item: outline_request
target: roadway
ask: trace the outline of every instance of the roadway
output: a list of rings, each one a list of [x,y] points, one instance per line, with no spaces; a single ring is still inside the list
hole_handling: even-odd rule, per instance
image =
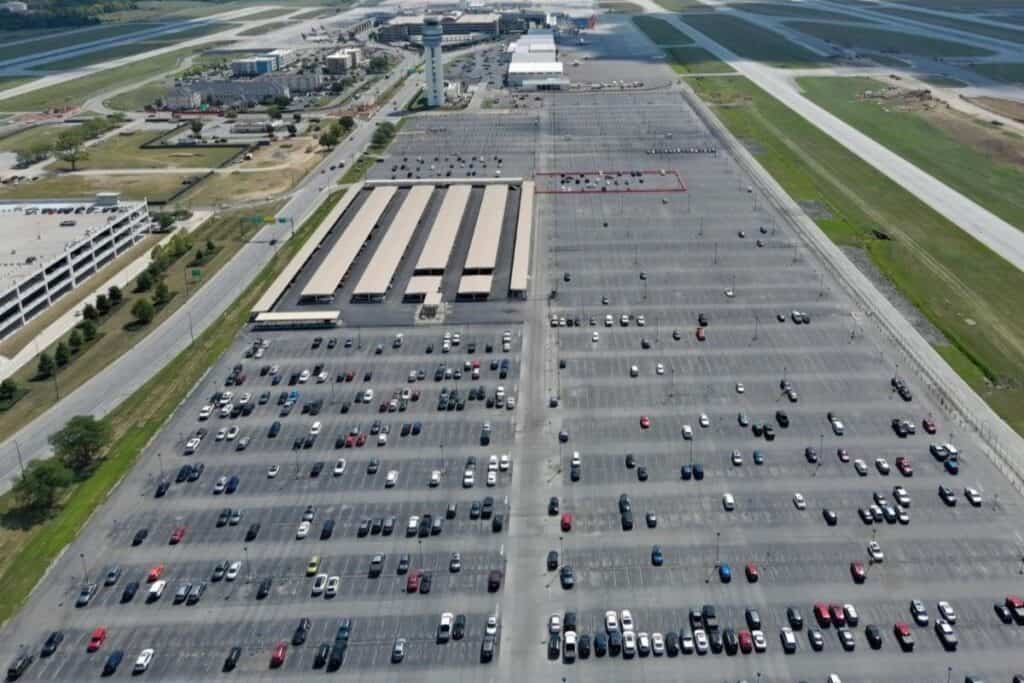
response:
[[[252,281],[289,235],[292,225],[275,223],[264,226],[250,241],[242,245],[236,256],[216,274],[181,308],[137,344],[132,350],[60,401],[48,411],[24,427],[0,445],[0,491],[8,491],[18,473],[17,442],[24,462],[50,455],[47,436],[75,415],[90,414],[100,417],[110,412],[189,345],[193,336],[201,334],[249,287]],[[368,121],[360,121],[349,137],[330,153],[293,191],[277,217],[292,218],[297,227],[334,190],[346,168],[329,169],[343,160],[347,165],[368,146],[376,125],[397,115],[396,110],[389,106],[381,109]],[[419,87],[418,78],[410,78],[392,99],[405,105]],[[392,73],[391,79],[398,78],[417,62],[410,55]],[[380,87],[391,83],[389,78]]]
[[[701,46],[732,67],[887,177],[903,187],[939,213],[1019,269],[1024,270],[1024,236],[1018,228],[1001,219],[967,197],[951,188],[803,96],[789,76],[783,70],[741,57],[680,20],[677,15],[667,13],[652,0],[637,0],[647,13],[655,13],[667,20]],[[704,2],[710,6],[717,4]]]

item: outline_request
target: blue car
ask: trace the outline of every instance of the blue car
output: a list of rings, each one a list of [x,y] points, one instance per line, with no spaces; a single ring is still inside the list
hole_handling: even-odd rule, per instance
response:
[[[764,461],[764,456],[762,452],[758,450],[753,451],[753,462],[757,465],[763,465]]]
[[[944,466],[948,473],[952,475],[958,474],[959,470],[959,466],[958,459],[954,458],[949,458],[944,462]]]
[[[699,481],[704,479],[704,470],[702,464],[695,464],[693,467],[693,475],[694,479]]]
[[[693,468],[689,465],[683,465],[681,468],[681,476],[682,480],[690,480],[693,475]]]
[[[722,563],[719,567],[719,573],[720,579],[722,583],[727,583],[731,582],[731,567],[726,563]]]
[[[662,566],[663,562],[663,555],[661,547],[658,545],[654,545],[652,549],[651,558],[653,566]]]

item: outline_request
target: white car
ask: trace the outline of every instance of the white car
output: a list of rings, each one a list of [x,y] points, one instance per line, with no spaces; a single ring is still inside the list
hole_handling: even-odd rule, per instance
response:
[[[600,336],[598,331],[594,331],[592,334],[592,342],[596,343],[600,341]]]
[[[500,471],[507,471],[510,466],[510,455],[507,453],[505,453],[500,456],[499,463],[499,467]]]
[[[322,594],[328,580],[328,576],[326,573],[316,574],[311,590],[311,594],[314,596]]]
[[[296,536],[297,539],[303,539],[307,537],[309,533],[311,527],[311,523],[307,521],[302,521],[298,526]]]
[[[735,499],[731,493],[724,493],[722,499],[723,503],[723,507],[726,511],[730,511],[734,510],[735,506]]]
[[[680,639],[680,648],[683,654],[692,654],[695,650],[695,645],[693,635],[685,634]]]
[[[859,475],[864,476],[868,475],[868,468],[865,462],[861,459],[855,459],[853,463],[854,468]]]
[[[743,384],[744,383],[738,382],[736,384],[736,392],[740,394],[742,394],[745,392],[745,388]]]
[[[497,480],[497,471],[489,471],[487,474],[486,484],[488,487],[492,487],[496,486]]]
[[[637,635],[637,649],[641,655],[647,655],[651,650],[651,641],[647,632],[639,632]]]
[[[832,429],[835,435],[839,436],[844,434],[845,427],[842,421],[838,420],[833,420],[831,424],[832,424]]]
[[[269,467],[267,471],[267,478],[275,478],[279,474],[280,470],[280,465],[274,464]]]
[[[495,454],[491,454],[489,458],[488,467],[488,472],[497,471],[498,467],[498,456]]]
[[[634,621],[630,610],[625,609],[621,611],[620,623],[622,631],[632,631],[634,628]]]
[[[557,634],[561,633],[561,619],[560,615],[556,614],[552,614],[549,618],[548,628],[550,634]]]
[[[475,475],[473,470],[468,469],[464,471],[463,484],[463,488],[472,488],[475,484]]]
[[[398,470],[391,470],[386,474],[385,485],[386,488],[390,488],[394,487],[397,483],[399,473]]]
[[[225,578],[227,581],[231,581],[235,580],[238,576],[242,565],[242,561],[233,561],[229,566],[225,574]]]
[[[956,614],[949,602],[944,600],[938,602],[937,605],[938,610],[942,617],[946,621],[951,624],[955,624],[957,620]]]
[[[373,401],[374,393],[374,389],[366,389],[363,394],[363,403],[370,403]]]
[[[704,412],[699,417],[699,423],[702,428],[706,428],[710,426],[710,421],[708,417]]]
[[[755,629],[751,631],[751,634],[755,651],[761,653],[765,652],[767,648],[767,642],[763,631]]]
[[[322,372],[318,374],[316,379],[318,384],[319,383],[323,383],[327,380],[329,375],[326,371],[322,371]]]
[[[441,474],[440,470],[433,470],[430,475],[429,484],[430,487],[437,487],[440,483],[441,478]]]
[[[487,618],[485,626],[485,635],[496,635],[498,628],[498,622],[497,617],[492,615]]]
[[[218,431],[215,437],[215,441],[222,441],[226,438],[227,428],[222,428],[218,430]]]
[[[634,378],[638,377],[639,373],[639,371],[638,366],[634,365],[631,365],[630,370],[630,377]]]
[[[320,421],[315,421],[312,425],[310,429],[310,434],[315,436],[319,434],[321,430],[321,426],[322,426]]]
[[[879,473],[884,475],[888,475],[891,470],[890,466],[888,462],[885,458],[880,458],[875,459],[875,466]]]
[[[226,435],[226,440],[230,441],[234,440],[239,434],[240,430],[238,426],[232,426],[228,431]]]
[[[199,413],[199,420],[203,421],[207,420],[211,416],[214,409],[213,405],[207,404],[202,407]]]
[[[201,443],[201,439],[198,437],[193,437],[187,441],[184,451],[185,455],[190,455],[195,453]]]
[[[300,374],[298,379],[299,383],[307,383],[310,378],[311,374],[308,369],[304,369]]]
[[[249,403],[253,395],[249,392],[244,392],[239,398],[238,404],[243,406]]]
[[[702,655],[707,653],[708,649],[708,639],[706,633],[703,629],[695,629],[693,635],[695,648],[697,653]]]
[[[785,626],[781,628],[780,637],[783,647],[784,652],[789,653],[795,652],[797,644],[796,637],[792,628],[788,626]]]
[[[572,631],[568,631],[564,634],[563,645],[563,657],[566,662],[571,662],[575,660],[577,646],[576,633]]]
[[[982,503],[982,497],[980,492],[976,489],[970,487],[964,488],[964,496],[972,506],[979,507]]]
[[[659,375],[664,375],[665,369],[664,365],[661,363],[657,363],[656,366],[656,374]]]
[[[806,501],[804,497],[801,493],[798,492],[793,495],[793,502],[797,510],[806,510]]]
[[[410,515],[407,525],[407,534],[410,535],[417,533],[420,519],[419,515]]]
[[[732,452],[731,459],[733,466],[741,466],[743,463],[743,458],[741,452],[735,449]]]
[[[606,630],[609,634],[614,631],[618,631],[620,627],[617,613],[613,610],[608,610],[605,614],[605,626]]]
[[[651,634],[651,649],[654,655],[659,656],[663,655],[665,651],[665,644],[663,634],[656,632]]]
[[[146,648],[141,651],[136,660],[133,669],[133,673],[138,674],[147,671],[154,655],[154,650],[151,648]]]
[[[872,560],[876,562],[882,562],[884,559],[884,554],[878,542],[873,540],[868,543],[867,548],[868,553]]]
[[[693,432],[692,428],[688,423],[682,427],[682,437],[687,440],[691,440],[693,437]]]
[[[231,403],[234,397],[234,393],[230,391],[222,393],[219,401],[219,405],[223,406],[227,405]]]
[[[162,596],[167,584],[167,580],[159,580],[154,583],[150,587],[147,599],[151,602],[158,600]]]
[[[388,434],[383,432],[378,434],[377,443],[378,447],[382,447],[387,445],[388,441]]]
[[[227,483],[227,476],[220,476],[216,481],[213,490],[213,494],[219,494],[223,493],[226,487]]]
[[[346,466],[346,461],[344,458],[340,458],[334,467],[333,472],[334,476],[341,476],[345,472]]]
[[[637,316],[636,321],[638,326],[643,327],[646,323],[645,316],[641,314]]]
[[[231,403],[227,403],[220,408],[219,414],[222,419],[228,417],[233,409],[233,405]]]
[[[328,598],[337,596],[340,584],[340,576],[334,575],[327,579],[324,589],[324,596]]]
[[[636,634],[632,631],[625,631],[622,638],[623,642],[622,651],[625,656],[634,656],[637,650],[637,641]]]

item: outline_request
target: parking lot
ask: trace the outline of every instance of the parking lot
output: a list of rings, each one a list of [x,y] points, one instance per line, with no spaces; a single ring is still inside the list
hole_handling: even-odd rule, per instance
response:
[[[124,650],[126,673],[143,646],[156,650],[148,676],[182,680],[218,675],[232,646],[243,650],[233,676],[277,678],[325,668],[316,655],[321,643],[332,644],[340,618],[352,619],[352,632],[340,671],[371,672],[394,666],[479,680],[482,646],[487,618],[498,614],[505,568],[504,546],[517,456],[512,447],[515,411],[506,407],[516,397],[521,349],[521,330],[495,326],[461,326],[453,328],[375,328],[358,331],[264,332],[244,335],[199,386],[84,534],[80,550],[51,573],[13,629],[24,644],[41,643],[52,629],[62,627],[66,638],[56,654],[33,665],[29,675],[40,680],[77,680],[98,675],[111,651]],[[282,666],[269,671],[270,654],[279,641],[289,642],[303,616],[313,623],[304,645],[291,645]],[[465,616],[462,637],[435,644],[442,611]],[[84,571],[99,587],[86,606],[74,608]],[[96,654],[84,648],[96,626],[108,628],[107,640]],[[391,664],[392,647],[399,636],[408,640],[402,664]],[[148,596],[155,567],[167,586],[157,599]],[[109,568],[121,569],[114,585],[103,585]],[[185,597],[202,583],[204,589],[194,601]],[[327,578],[336,577],[337,587],[325,592]],[[59,623],[48,617],[55,608],[63,614]],[[124,592],[132,581],[140,585],[133,595]],[[216,485],[237,476],[234,488]],[[467,468],[476,474],[467,486]]]

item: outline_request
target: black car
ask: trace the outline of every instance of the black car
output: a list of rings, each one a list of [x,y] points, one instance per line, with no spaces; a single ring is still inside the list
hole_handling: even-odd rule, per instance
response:
[[[680,642],[677,633],[673,631],[670,631],[665,634],[665,649],[667,654],[672,657],[677,656],[680,652]]]
[[[549,659],[558,659],[561,652],[561,639],[559,635],[555,634],[550,636],[548,647],[548,655]]]
[[[220,513],[216,522],[216,527],[223,527],[227,525],[230,519],[232,511],[231,508],[224,508]]]
[[[229,562],[226,560],[216,565],[212,573],[211,580],[215,582],[222,580],[224,578],[228,568],[229,568]]]
[[[709,645],[712,652],[718,654],[722,652],[724,648],[723,634],[717,629],[716,630],[708,632]]]
[[[242,654],[242,649],[238,646],[233,646],[230,651],[224,662],[222,669],[225,673],[234,670]]]
[[[735,631],[731,628],[725,628],[722,633],[722,638],[725,651],[729,655],[735,655],[738,650],[738,639]]]
[[[698,321],[699,325],[703,327],[708,325],[708,319],[705,313],[700,313],[698,317]]]
[[[368,518],[363,518],[360,522],[357,531],[357,537],[365,537],[370,534],[371,520]]]
[[[874,649],[880,649],[882,645],[882,633],[880,628],[874,624],[870,624],[865,629],[865,635],[871,648]]]
[[[458,614],[455,618],[452,629],[452,639],[459,640],[463,638],[465,634],[466,622],[467,620],[465,614]]]
[[[326,643],[321,643],[314,658],[313,666],[318,669],[325,666],[329,657],[331,648],[330,644],[325,642]]]
[[[181,467],[178,472],[175,479],[176,483],[182,483],[186,481],[191,473],[192,468],[190,464],[186,464]]]
[[[559,499],[554,496],[549,499],[548,508],[548,514],[552,516],[558,515],[559,511]]]
[[[816,449],[812,447],[806,447],[804,454],[807,462],[812,464],[818,462],[819,456]]]
[[[594,652],[596,656],[601,657],[605,655],[608,651],[608,639],[606,635],[602,633],[599,633],[594,636],[593,645]]]
[[[803,617],[797,608],[793,607],[788,607],[786,611],[788,621],[791,627],[795,630],[801,630],[803,627]]]
[[[312,627],[312,623],[310,619],[306,618],[302,618],[296,628],[292,638],[292,645],[297,646],[302,645],[305,641]]]
[[[148,536],[148,528],[144,528],[137,531],[133,538],[132,545],[134,546],[138,546],[142,544]]]
[[[777,411],[775,416],[776,420],[780,427],[785,428],[789,427],[789,418],[787,414],[782,410]]]
[[[648,481],[648,472],[646,466],[641,466],[637,468],[637,477],[639,481]]]
[[[622,635],[620,631],[616,630],[608,634],[608,651],[610,655],[617,656],[622,652]]]
[[[482,500],[481,519],[489,519],[493,513],[494,505],[494,500],[492,496],[487,496]]]
[[[682,465],[680,471],[681,479],[687,481],[691,479],[693,475],[693,469],[691,465]]]
[[[140,584],[136,581],[128,583],[123,590],[121,598],[121,603],[127,603],[132,601],[138,590]]]
[[[488,576],[488,592],[495,592],[500,589],[503,575],[501,570],[495,569],[490,572]]]
[[[559,565],[559,553],[555,550],[550,550],[547,556],[547,568],[549,571],[553,571],[557,569]]]
[[[324,465],[323,461],[318,461],[313,464],[310,473],[310,477],[315,478],[319,477],[323,469]]]
[[[470,519],[477,519],[481,517],[481,509],[482,507],[480,501],[473,501],[471,504],[470,511],[469,515]]]
[[[198,480],[201,476],[205,469],[205,465],[202,463],[197,463],[191,466],[191,470],[188,477],[188,482],[194,482]]]
[[[55,653],[64,638],[64,635],[62,631],[53,631],[48,636],[43,645],[40,653],[41,657],[48,657]]]
[[[633,529],[634,523],[632,511],[627,510],[626,512],[622,513],[621,518],[621,524],[623,531],[628,531]]]
[[[745,613],[746,623],[751,630],[760,630],[762,627],[762,621],[758,611],[752,608],[748,608]]]
[[[560,571],[560,579],[563,589],[571,589],[575,584],[575,580],[574,571],[571,565],[563,565]]]
[[[830,509],[823,509],[823,516],[826,522],[830,526],[835,526],[838,521],[838,516],[836,512]]]
[[[704,477],[704,470],[702,464],[693,464],[693,476],[694,480],[701,481]]]
[[[22,676],[35,659],[31,654],[23,653],[18,656],[10,665],[7,671],[7,681],[13,681]]]
[[[155,492],[155,497],[158,498],[163,497],[169,489],[171,485],[169,481],[164,480],[160,482]]]
[[[264,599],[269,595],[272,588],[272,577],[265,577],[261,582],[258,588],[257,595],[257,599]]]
[[[419,592],[422,594],[426,594],[430,592],[432,584],[432,575],[429,573],[424,573],[421,577],[419,588]]]

